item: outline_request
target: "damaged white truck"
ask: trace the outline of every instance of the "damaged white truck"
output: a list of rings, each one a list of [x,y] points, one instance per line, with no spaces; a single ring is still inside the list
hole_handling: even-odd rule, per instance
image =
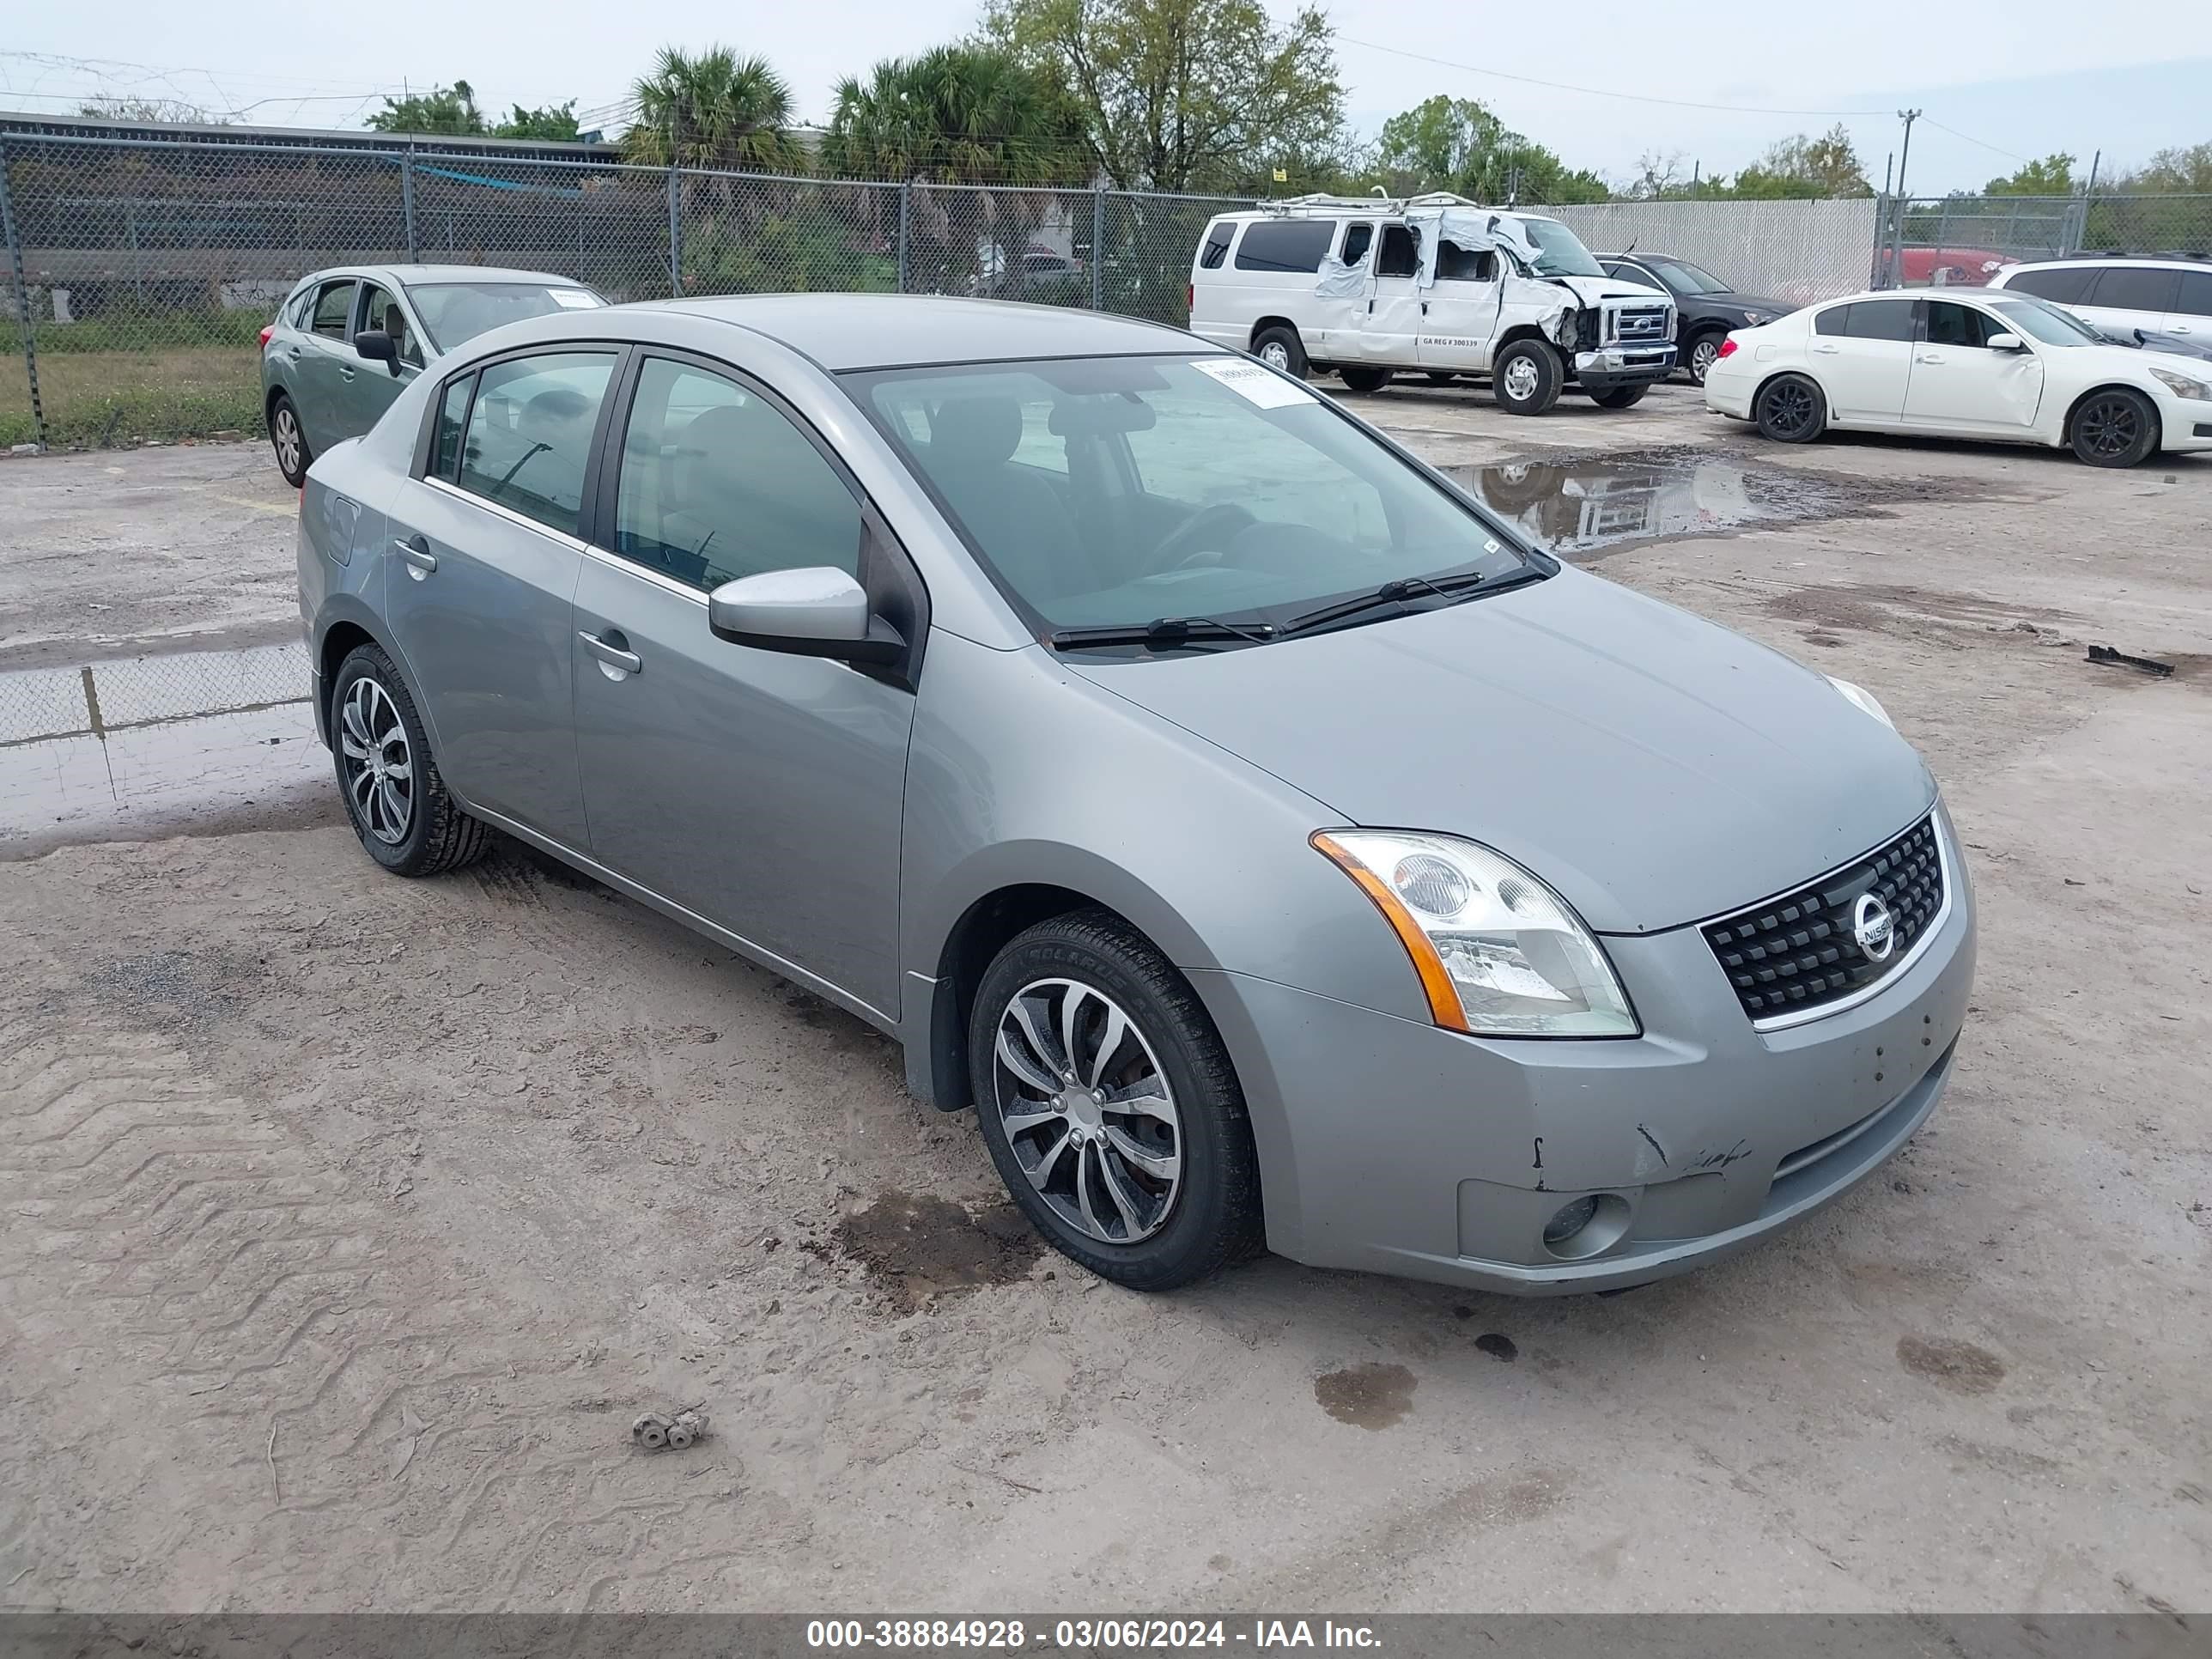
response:
[[[1542,415],[1569,384],[1578,384],[1601,408],[1628,409],[1675,368],[1675,309],[1667,294],[1607,276],[1574,233],[1558,220],[1506,209],[1486,209],[1453,194],[1434,194],[1400,200],[1310,195],[1217,216],[1209,224],[1194,259],[1189,293],[1191,331],[1303,378],[1312,369],[1334,370],[1353,391],[1377,391],[1401,371],[1420,372],[1442,383],[1466,374],[1489,375],[1497,403],[1512,414]]]

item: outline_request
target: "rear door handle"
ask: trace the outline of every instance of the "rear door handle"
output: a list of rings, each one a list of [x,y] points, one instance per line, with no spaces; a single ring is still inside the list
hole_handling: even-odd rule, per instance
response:
[[[410,568],[410,574],[420,580],[423,575],[435,572],[438,567],[437,558],[429,550],[426,541],[419,534],[410,538],[394,538],[393,546],[399,552]]]
[[[641,659],[638,655],[610,642],[605,638],[586,631],[579,631],[578,638],[592,655],[603,663],[629,674],[636,674],[641,672]]]
[[[1836,355],[1840,352],[1840,348],[1833,345],[1816,344],[1811,349],[1814,353],[1821,355]]]

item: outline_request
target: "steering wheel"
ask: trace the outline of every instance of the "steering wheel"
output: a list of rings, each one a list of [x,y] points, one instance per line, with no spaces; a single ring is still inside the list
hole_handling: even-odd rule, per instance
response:
[[[1206,545],[1204,538],[1218,532],[1222,542],[1257,522],[1253,514],[1234,503],[1217,503],[1200,509],[1163,538],[1154,551],[1152,564],[1155,574],[1218,562],[1220,547]]]

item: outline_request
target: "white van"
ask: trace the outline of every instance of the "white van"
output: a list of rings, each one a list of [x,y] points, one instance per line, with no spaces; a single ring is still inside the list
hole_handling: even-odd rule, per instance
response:
[[[1190,330],[1210,341],[1254,354],[1295,376],[1316,368],[1334,369],[1354,391],[1379,390],[1400,370],[1419,370],[1439,382],[1469,373],[1491,375],[1497,403],[1510,412],[1535,416],[1550,409],[1565,384],[1578,383],[1602,408],[1627,409],[1675,367],[1675,308],[1666,293],[1607,276],[1574,233],[1557,219],[1480,206],[1453,194],[1435,194],[1401,200],[1308,196],[1215,217],[1193,259]]]

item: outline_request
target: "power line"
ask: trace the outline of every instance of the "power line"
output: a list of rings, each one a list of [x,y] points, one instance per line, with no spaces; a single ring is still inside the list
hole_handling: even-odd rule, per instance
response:
[[[2030,165],[2031,158],[2022,156],[1954,129],[1923,114],[1918,118],[1926,121],[1928,125],[1954,137],[2023,165]]]
[[[1735,113],[1808,117],[1882,116],[1888,112],[1871,109],[1791,109],[1704,102],[1578,86],[1452,61],[1340,34],[1336,38],[1340,43],[1433,65],[1558,91],[1669,106]]]

